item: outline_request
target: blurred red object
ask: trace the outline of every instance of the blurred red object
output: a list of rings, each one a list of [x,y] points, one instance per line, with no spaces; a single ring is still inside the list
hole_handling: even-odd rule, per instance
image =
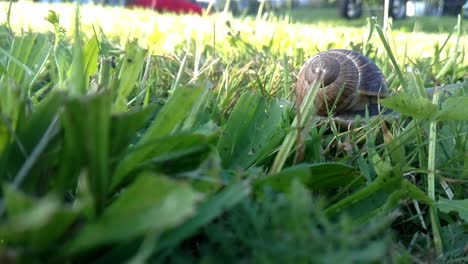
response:
[[[194,3],[188,1],[180,0],[136,0],[127,5],[130,7],[139,7],[150,8],[162,12],[171,12],[180,14],[181,13],[192,13],[201,15],[203,11],[202,7]]]

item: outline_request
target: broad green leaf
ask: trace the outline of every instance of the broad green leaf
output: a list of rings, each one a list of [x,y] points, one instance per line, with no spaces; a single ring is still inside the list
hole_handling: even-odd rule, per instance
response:
[[[266,185],[271,186],[274,190],[284,191],[288,190],[293,181],[297,180],[308,187],[310,189],[315,191],[324,190],[328,190],[336,188],[343,187],[350,185],[362,185],[366,179],[361,175],[352,167],[338,163],[322,163],[320,164],[302,164],[287,168],[276,174],[262,178],[255,182],[254,185],[256,189],[261,188]]]
[[[110,136],[110,140],[112,143],[110,147],[111,149],[110,153],[114,156],[120,154],[123,150],[131,145],[131,140],[136,137],[138,130],[143,128],[148,121],[150,115],[154,112],[156,107],[154,104],[150,106],[139,110],[126,112],[119,114],[112,115],[111,121]]]
[[[203,101],[206,94],[211,86],[207,83],[203,82],[192,86],[176,88],[174,92],[170,97],[165,105],[159,112],[155,119],[150,126],[141,140],[138,144],[142,145],[171,134],[179,128],[190,114],[193,111],[197,109],[201,101]]]
[[[113,180],[112,190],[124,181],[129,173],[137,168],[142,166],[149,162],[155,163],[158,162],[162,162],[178,158],[179,157],[204,150],[208,150],[209,143],[212,143],[215,138],[215,131],[210,135],[206,135],[191,133],[183,133],[158,139],[153,142],[149,142],[143,146],[140,145],[136,146],[129,151],[127,155],[119,164],[116,169]]]
[[[83,57],[84,67],[85,77],[89,80],[90,76],[94,75],[97,71],[98,67],[99,45],[99,43],[96,37],[91,37],[85,45],[83,49]]]
[[[215,138],[215,133],[210,135],[194,134],[186,134],[183,133],[176,135],[162,138],[151,144],[144,146],[134,151],[142,150],[151,158],[151,162],[162,162],[166,161],[191,153],[207,148],[209,143],[212,143]]]
[[[436,115],[438,110],[437,106],[433,104],[428,99],[423,97],[413,96],[403,92],[401,92],[391,96],[380,100],[383,106],[406,115],[419,119],[432,119]]]
[[[0,158],[0,174],[5,175],[15,175],[36,146],[43,137],[46,131],[58,113],[59,109],[65,103],[65,94],[61,92],[51,92],[47,97],[34,106],[33,111],[27,119],[21,121],[21,125],[18,130],[16,137],[17,141],[11,143]],[[43,164],[39,162],[38,166],[45,165],[46,168],[48,164]],[[21,141],[21,145],[17,144]]]
[[[145,146],[152,145],[157,149],[155,144],[164,137],[168,137],[182,125],[184,121],[194,109],[196,109],[199,103],[203,98],[207,91],[209,86],[205,84],[200,85],[195,87],[178,87],[161,110],[158,113],[155,119],[140,140],[124,158],[116,170],[113,178],[112,189],[121,184],[131,171],[141,165],[141,163],[151,158],[152,149]]]
[[[185,240],[196,234],[201,229],[226,212],[230,210],[250,194],[251,190],[250,185],[246,182],[239,182],[231,185],[227,186],[222,190],[206,199],[207,200],[200,204],[195,215],[180,226],[171,229],[163,233],[159,239],[154,243],[150,245],[154,247],[153,254],[155,255],[165,250],[169,251]],[[111,250],[111,251],[94,262],[96,264],[100,264],[121,262],[132,257],[140,246],[141,240],[136,241],[131,241],[127,243],[123,243]]]
[[[437,207],[438,207],[440,211],[447,213],[453,212],[457,212],[460,218],[467,223],[468,223],[468,199],[460,200],[450,200],[440,197],[437,203]]]
[[[67,206],[61,205],[58,199],[54,195],[49,195],[36,201],[22,193],[18,191],[12,186],[5,185],[4,189],[5,205],[7,213],[7,219],[0,224],[0,237],[10,245],[19,244],[23,246],[28,246],[36,250],[46,249],[48,247],[66,232],[77,217],[77,213]]]
[[[133,90],[141,72],[143,68],[142,65],[144,65],[144,59],[146,55],[147,51],[142,48],[138,45],[137,40],[127,42],[125,48],[125,52],[124,61],[120,70],[119,78],[118,92],[116,100],[114,106],[114,112],[121,112],[127,110],[128,97]]]
[[[26,211],[33,206],[34,202],[33,198],[28,196],[21,192],[16,190],[15,187],[5,184],[3,187],[3,192],[5,199],[5,206],[6,212],[9,217],[13,217],[22,213]]]
[[[439,121],[460,120],[468,120],[468,112],[466,111],[466,107],[468,104],[468,97],[448,97],[442,105],[442,109],[439,112],[437,116],[437,120]]]
[[[441,228],[441,237],[444,244],[444,248],[449,249],[443,253],[449,258],[457,258],[457,257],[461,258],[465,255],[466,257],[466,249],[468,238],[468,233],[466,230],[466,224],[460,223],[455,222],[442,227]]]
[[[218,143],[218,149],[220,153],[224,167],[235,167],[246,168],[256,162],[258,162],[267,155],[272,153],[279,144],[284,135],[284,120],[287,109],[279,104],[277,100],[268,100],[264,97],[258,94],[252,93],[244,93],[236,104],[226,124],[221,137]]]
[[[179,225],[185,221],[196,212],[196,204],[202,197],[202,195],[194,191],[188,184],[174,181],[158,175],[154,175],[150,173],[142,173],[111,205],[107,207],[102,216],[84,227],[77,236],[67,247],[66,254],[73,254],[114,242],[125,241],[135,238],[149,232],[153,232],[157,234]]]
[[[313,205],[314,207],[312,197],[308,188],[297,178],[292,180],[289,191],[287,192],[287,196],[291,205],[289,209],[290,209],[292,214],[310,216],[312,211]]]
[[[58,186],[60,190],[65,191],[75,183],[79,172],[85,169],[89,177],[90,186],[95,199],[97,211],[101,211],[105,203],[110,182],[109,175],[109,156],[110,146],[109,137],[111,102],[111,97],[109,93],[96,94],[96,95],[72,99],[66,103],[65,107],[61,114],[61,119],[63,126],[65,143],[61,161],[60,181]]]
[[[212,221],[217,217],[237,204],[243,199],[247,197],[250,194],[251,188],[246,182],[241,182],[231,185],[208,199],[200,205],[196,215],[185,223],[176,229],[173,229],[165,233],[156,244],[156,251],[170,248],[175,246],[192,235],[198,230]]]
[[[57,75],[56,80],[54,80],[57,85],[58,89],[65,89],[65,81],[72,62],[72,54],[70,50],[68,48],[65,43],[55,41],[57,42],[54,45],[54,58]]]

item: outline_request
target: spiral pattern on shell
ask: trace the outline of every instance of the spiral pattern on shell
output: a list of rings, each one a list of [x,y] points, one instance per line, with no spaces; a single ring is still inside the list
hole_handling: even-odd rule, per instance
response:
[[[317,115],[323,116],[327,116],[327,109],[331,109],[335,105],[334,112],[335,116],[344,115],[350,115],[356,113],[365,109],[366,105],[370,107],[378,105],[378,99],[387,96],[388,92],[384,77],[379,68],[367,57],[355,51],[337,49],[319,53],[306,62],[299,73],[296,85],[296,93],[298,97],[298,102],[301,103],[307,91],[313,82],[321,75],[323,84],[317,94],[315,101]]]

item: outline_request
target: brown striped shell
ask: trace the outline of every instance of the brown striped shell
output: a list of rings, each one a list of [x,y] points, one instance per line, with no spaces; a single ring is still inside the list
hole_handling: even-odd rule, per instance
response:
[[[355,51],[335,49],[319,53],[306,62],[299,73],[296,85],[296,93],[298,97],[298,103],[301,104],[307,90],[321,73],[323,76],[323,82],[315,100],[317,115],[326,117],[331,110],[336,116],[348,116],[352,118],[357,114],[363,114],[367,105],[371,115],[377,115],[379,110],[378,99],[388,96],[388,92],[384,77],[379,68],[367,57]],[[334,111],[330,109],[335,105]]]

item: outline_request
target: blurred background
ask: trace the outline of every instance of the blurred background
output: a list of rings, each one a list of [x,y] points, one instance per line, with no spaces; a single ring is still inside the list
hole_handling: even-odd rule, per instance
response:
[[[308,7],[313,7],[317,8],[326,7],[336,7],[341,17],[351,19],[360,18],[364,12],[377,12],[383,10],[385,0],[233,0],[229,1],[225,0],[196,0],[195,2],[199,3],[205,7],[211,6],[216,10],[223,10],[228,5],[230,10],[234,13],[256,13],[263,4],[265,9],[282,9]],[[433,16],[450,15],[455,15],[461,13],[462,9],[465,9],[464,15],[468,15],[468,1],[464,0],[389,0],[389,15],[396,19],[402,19],[408,16],[416,16],[429,15]]]
[[[382,13],[384,6],[385,0],[141,0],[82,0],[81,3],[91,3],[105,5],[122,6],[131,5],[135,2],[144,2],[143,6],[149,7],[157,5],[160,3],[175,3],[186,2],[191,4],[195,4],[205,9],[208,9],[214,12],[229,11],[235,15],[250,14],[256,14],[260,11],[271,11],[298,10],[306,8],[331,8],[336,9],[340,17],[348,19],[357,19],[367,14],[373,15]],[[389,3],[389,15],[395,19],[403,19],[409,16],[453,16],[461,13],[468,17],[468,0],[387,0]],[[33,0],[36,2],[53,3],[70,2],[65,0]]]

